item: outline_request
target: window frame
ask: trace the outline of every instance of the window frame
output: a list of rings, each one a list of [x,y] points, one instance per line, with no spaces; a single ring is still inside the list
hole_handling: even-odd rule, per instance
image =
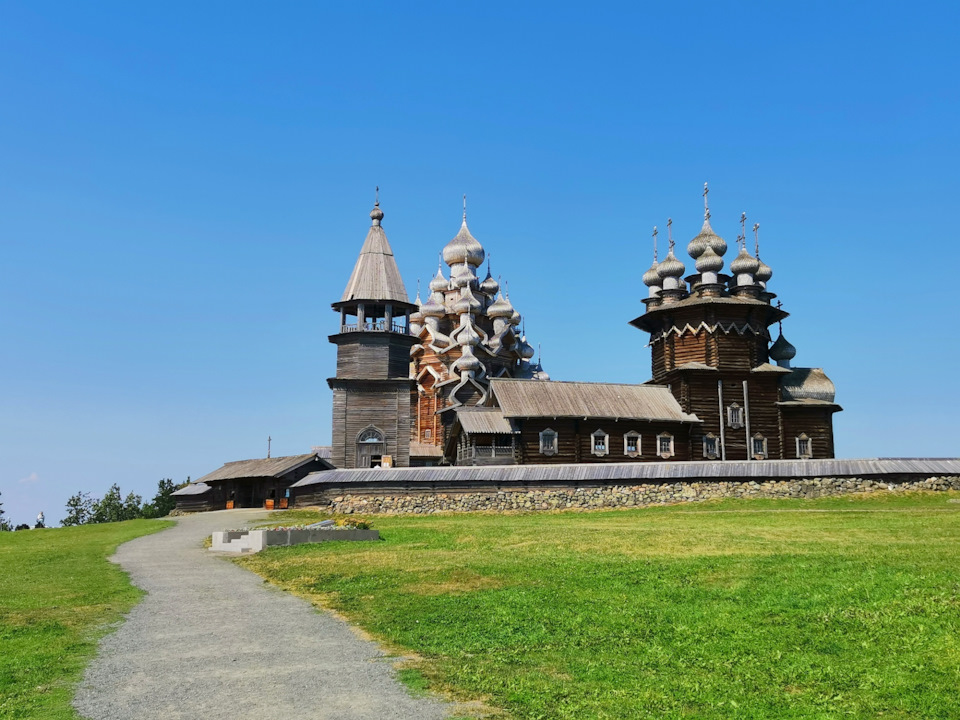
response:
[[[659,457],[665,459],[675,456],[675,439],[673,434],[666,432],[662,432],[657,437],[657,453]],[[669,439],[669,452],[664,452],[662,449],[662,440]]]
[[[539,454],[547,456],[555,456],[558,452],[558,432],[549,427],[539,432]],[[545,443],[545,435],[552,435],[552,439],[548,447]]]
[[[623,435],[624,445],[624,455],[628,457],[638,457],[642,455],[642,435],[636,431],[628,431]],[[635,450],[629,450],[629,442],[631,438],[635,438],[636,442],[636,446]]]
[[[703,457],[713,460],[718,458],[720,455],[720,451],[719,438],[711,432],[710,432],[702,437],[703,453]],[[711,452],[708,448],[708,442],[713,442],[713,449]]]
[[[802,433],[795,438],[796,452],[796,457],[799,459],[809,459],[813,458],[813,449],[812,438],[805,433]],[[802,442],[806,444],[807,449],[807,453],[801,453],[801,446]]]
[[[602,457],[610,454],[609,434],[601,429],[598,429],[590,435],[591,441],[591,454],[595,456]],[[602,438],[602,450],[597,450],[597,440]]]
[[[753,435],[751,439],[751,457],[756,460],[761,460],[769,458],[768,443],[768,439],[758,432]],[[756,447],[757,440],[761,442],[761,452],[757,452]]]
[[[744,415],[744,408],[735,402],[727,406],[727,426],[733,429],[739,429],[744,427],[745,416]]]

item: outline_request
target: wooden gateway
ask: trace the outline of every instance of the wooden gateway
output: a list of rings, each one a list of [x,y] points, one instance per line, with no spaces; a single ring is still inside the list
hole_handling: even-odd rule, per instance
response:
[[[820,368],[792,368],[796,350],[783,336],[782,320],[788,316],[767,287],[773,271],[760,259],[758,225],[754,225],[754,253],[746,250],[746,215],[741,216],[738,252],[724,273],[727,243],[712,230],[705,186],[703,227],[686,248],[696,268],[690,275],[676,254],[671,231],[667,256],[659,262],[654,229],[654,263],[642,278],[649,291],[644,313],[630,324],[650,334],[653,379],[638,385],[550,381],[523,332],[521,317],[487,264],[485,279],[477,276],[487,254],[467,227],[465,200],[461,229],[441,251],[442,263],[429,285],[429,294],[410,303],[381,223],[383,216],[378,200],[371,214],[372,224],[344,294],[332,307],[340,313],[340,332],[329,338],[338,348],[337,375],[328,381],[334,393],[332,463],[339,468],[402,467],[436,465],[504,465],[633,462],[674,460],[701,461],[833,458],[834,450],[832,415],[839,410],[833,384]],[[768,328],[780,323],[779,337],[773,342]]]

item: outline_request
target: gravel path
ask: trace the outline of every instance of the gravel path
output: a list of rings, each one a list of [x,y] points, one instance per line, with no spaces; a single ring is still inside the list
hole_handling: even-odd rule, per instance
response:
[[[82,716],[96,720],[144,719],[149,718],[207,720],[326,718],[403,719],[429,720],[447,717],[450,706],[431,699],[412,698],[395,679],[391,663],[374,643],[361,639],[346,624],[328,614],[317,612],[309,603],[263,583],[262,579],[201,548],[201,540],[213,531],[241,526],[263,515],[261,511],[221,511],[182,517],[176,527],[123,544],[113,558],[147,594],[117,631],[105,637],[78,690],[74,704]]]

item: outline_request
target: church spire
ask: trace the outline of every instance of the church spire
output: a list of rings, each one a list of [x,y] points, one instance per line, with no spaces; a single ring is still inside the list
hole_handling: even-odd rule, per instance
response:
[[[370,213],[371,225],[350,278],[342,296],[341,302],[360,300],[410,303],[391,247],[381,224],[385,213],[379,207],[378,187],[375,205]]]

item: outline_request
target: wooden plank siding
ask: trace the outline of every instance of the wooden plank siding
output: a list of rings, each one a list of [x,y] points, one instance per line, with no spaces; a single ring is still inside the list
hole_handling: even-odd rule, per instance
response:
[[[384,453],[393,456],[396,466],[409,465],[411,406],[411,380],[396,380],[372,382],[331,379],[330,383],[333,390],[333,424],[331,461],[337,468],[355,468],[357,460],[357,436],[365,429],[372,426],[384,433],[386,449]]]

